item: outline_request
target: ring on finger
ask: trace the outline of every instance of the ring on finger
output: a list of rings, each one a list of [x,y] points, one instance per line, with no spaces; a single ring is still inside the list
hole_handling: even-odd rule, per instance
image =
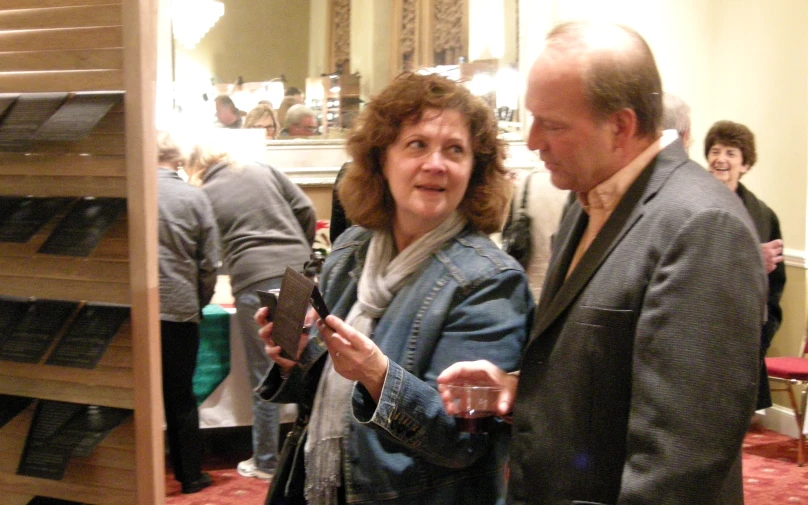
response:
[[[336,352],[335,353],[335,357],[340,357],[340,352],[338,351]]]

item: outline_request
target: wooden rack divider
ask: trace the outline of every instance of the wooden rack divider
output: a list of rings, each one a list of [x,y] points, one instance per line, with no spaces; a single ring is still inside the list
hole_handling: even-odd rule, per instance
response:
[[[102,505],[161,505],[165,502],[163,426],[160,365],[157,237],[156,155],[154,117],[157,46],[156,17],[158,0],[3,0],[0,4],[0,94],[103,92],[124,94],[123,100],[105,115],[85,139],[77,142],[38,142],[27,145],[24,152],[0,150],[0,196],[82,197],[86,196],[127,198],[127,212],[114,223],[88,258],[37,254],[61,216],[55,217],[26,243],[0,243],[0,295],[130,305],[132,315],[115,336],[97,367],[89,370],[36,363],[0,362],[0,394],[132,409],[135,415],[108,435],[88,458],[72,458],[61,481],[23,476],[16,474],[34,412],[33,405],[0,428],[0,505],[23,505],[38,496]]]

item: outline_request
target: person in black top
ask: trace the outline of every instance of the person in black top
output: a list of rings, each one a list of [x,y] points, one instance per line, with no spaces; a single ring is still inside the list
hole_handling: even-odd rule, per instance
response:
[[[718,121],[709,130],[705,140],[705,154],[710,172],[730,189],[737,194],[748,211],[758,232],[768,275],[767,319],[761,330],[760,373],[757,410],[772,407],[772,401],[764,358],[774,336],[782,321],[782,310],[780,303],[786,280],[785,265],[783,261],[783,242],[778,218],[774,211],[738,181],[756,163],[756,153],[753,133],[745,125],[729,121]]]

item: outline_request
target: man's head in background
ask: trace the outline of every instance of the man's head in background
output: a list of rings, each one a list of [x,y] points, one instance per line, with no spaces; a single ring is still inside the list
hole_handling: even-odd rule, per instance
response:
[[[683,143],[685,150],[688,151],[692,142],[691,131],[690,109],[689,105],[677,96],[666,92],[663,96],[663,118],[662,125],[663,129],[672,129],[676,130]]]
[[[240,112],[230,97],[226,95],[220,95],[215,98],[216,116],[219,122],[224,126],[228,128],[240,128],[241,126],[242,118]]]
[[[285,120],[285,130],[289,136],[312,136],[318,134],[318,127],[316,115],[314,111],[301,104],[297,104],[289,108]]]
[[[286,90],[284,94],[284,98],[289,97],[297,103],[302,104],[304,103],[304,98],[303,100],[302,92],[297,88],[293,86],[289,86]]]

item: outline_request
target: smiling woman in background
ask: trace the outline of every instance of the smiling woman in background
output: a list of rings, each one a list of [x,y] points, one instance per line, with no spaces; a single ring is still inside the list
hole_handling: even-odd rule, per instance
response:
[[[523,269],[487,237],[502,224],[511,189],[503,164],[504,152],[492,111],[460,84],[439,76],[407,74],[395,80],[363,109],[346,145],[353,160],[339,185],[339,197],[353,226],[338,238],[320,276],[325,300],[333,314],[317,324],[318,334],[305,341],[297,362],[281,358],[261,309],[256,316],[275,366],[267,377],[260,394],[273,402],[298,402],[303,413],[312,407],[305,450],[305,498],[310,505],[353,502],[397,504],[495,504],[503,498],[506,433],[500,423],[486,436],[471,436],[443,409],[435,378],[447,366],[459,360],[490,359],[508,371],[517,367],[534,305]],[[286,482],[273,483],[273,490],[286,488]]]
[[[738,195],[752,218],[761,241],[769,283],[767,303],[768,316],[761,332],[761,366],[756,410],[772,407],[772,401],[764,358],[774,336],[782,321],[782,311],[780,303],[786,279],[785,268],[783,261],[783,244],[779,221],[775,213],[761,200],[739,182],[740,178],[749,171],[756,161],[756,155],[754,135],[745,125],[726,120],[716,122],[709,131],[705,140],[705,154],[710,172],[730,189]]]

